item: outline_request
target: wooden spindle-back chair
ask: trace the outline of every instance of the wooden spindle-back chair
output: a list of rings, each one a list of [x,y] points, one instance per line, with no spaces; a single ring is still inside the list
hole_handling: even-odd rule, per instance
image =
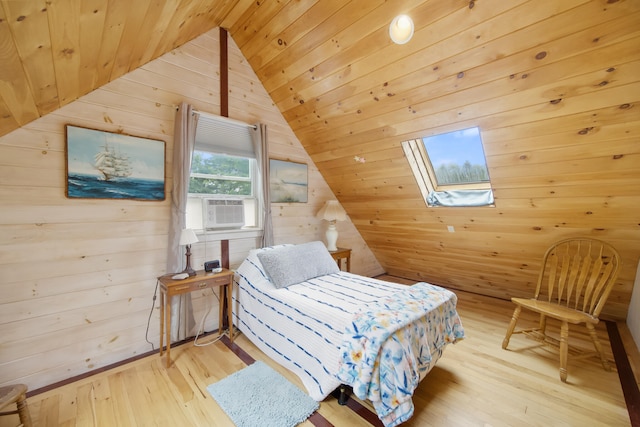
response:
[[[598,355],[605,370],[611,369],[605,356],[594,326],[599,322],[599,316],[613,287],[621,264],[618,252],[609,244],[595,239],[587,238],[573,238],[560,241],[551,246],[545,253],[533,299],[519,298],[511,298],[516,306],[501,348],[506,349],[512,334],[522,333],[546,344],[560,348],[560,378],[565,383],[567,378],[567,362],[569,351],[568,337],[570,324],[585,324]],[[526,329],[514,330],[522,308],[539,313],[540,318],[538,327]],[[546,317],[561,320],[560,341],[549,336],[546,332]],[[583,358],[595,354],[579,351],[573,347],[571,352]]]

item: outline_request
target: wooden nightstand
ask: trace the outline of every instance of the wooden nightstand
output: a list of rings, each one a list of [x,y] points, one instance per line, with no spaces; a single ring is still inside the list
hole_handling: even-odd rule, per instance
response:
[[[223,332],[224,295],[226,295],[227,318],[229,330],[229,339],[233,343],[232,302],[232,292],[234,271],[224,269],[218,273],[212,273],[201,270],[197,271],[195,276],[180,280],[175,280],[171,278],[175,273],[165,275],[158,277],[161,291],[160,312],[160,356],[163,356],[163,337],[166,330],[166,352],[167,368],[170,367],[171,361],[170,357],[171,335],[171,301],[173,296],[194,291],[217,287],[221,288],[221,298],[219,306],[219,334]]]
[[[346,271],[350,273],[351,255],[351,249],[341,248],[337,248],[337,251],[330,251],[331,255],[337,263],[340,269],[342,269],[342,264],[341,260],[346,258]]]

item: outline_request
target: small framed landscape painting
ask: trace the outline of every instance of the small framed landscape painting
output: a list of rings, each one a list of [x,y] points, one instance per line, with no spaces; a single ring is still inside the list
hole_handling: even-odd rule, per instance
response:
[[[269,168],[270,166],[270,194],[272,203],[287,203],[291,202],[306,203],[308,195],[308,177],[307,164],[274,159],[270,159]]]
[[[128,199],[157,201],[165,199],[165,142],[163,141],[122,134],[66,125],[66,166],[67,178],[66,193],[68,198],[119,199]]]

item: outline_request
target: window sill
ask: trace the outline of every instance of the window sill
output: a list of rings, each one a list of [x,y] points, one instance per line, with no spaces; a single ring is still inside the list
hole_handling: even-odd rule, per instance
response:
[[[255,238],[263,236],[263,230],[256,228],[247,228],[249,229],[227,230],[222,230],[218,231],[210,230],[200,230],[195,233],[199,236],[207,236],[207,240],[211,238],[218,240],[233,240],[238,239]]]

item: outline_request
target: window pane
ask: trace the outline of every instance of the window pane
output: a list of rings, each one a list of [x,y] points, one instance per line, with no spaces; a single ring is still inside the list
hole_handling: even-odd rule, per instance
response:
[[[200,151],[194,151],[191,168],[191,173],[198,173],[221,176],[241,177],[250,178],[250,169],[249,158],[236,157],[213,153]]]
[[[219,179],[194,177],[190,176],[189,193],[198,194],[234,195],[252,196],[251,181],[239,181]]]
[[[436,177],[437,186],[489,182],[489,177],[482,145],[479,128],[475,127],[469,129],[451,132],[434,136],[423,138],[423,142]]]
[[[194,151],[192,162],[191,173],[189,187],[189,193],[196,194],[206,194],[244,196],[250,196],[253,194],[250,168],[251,168],[251,159],[231,156],[221,154],[199,151]]]

